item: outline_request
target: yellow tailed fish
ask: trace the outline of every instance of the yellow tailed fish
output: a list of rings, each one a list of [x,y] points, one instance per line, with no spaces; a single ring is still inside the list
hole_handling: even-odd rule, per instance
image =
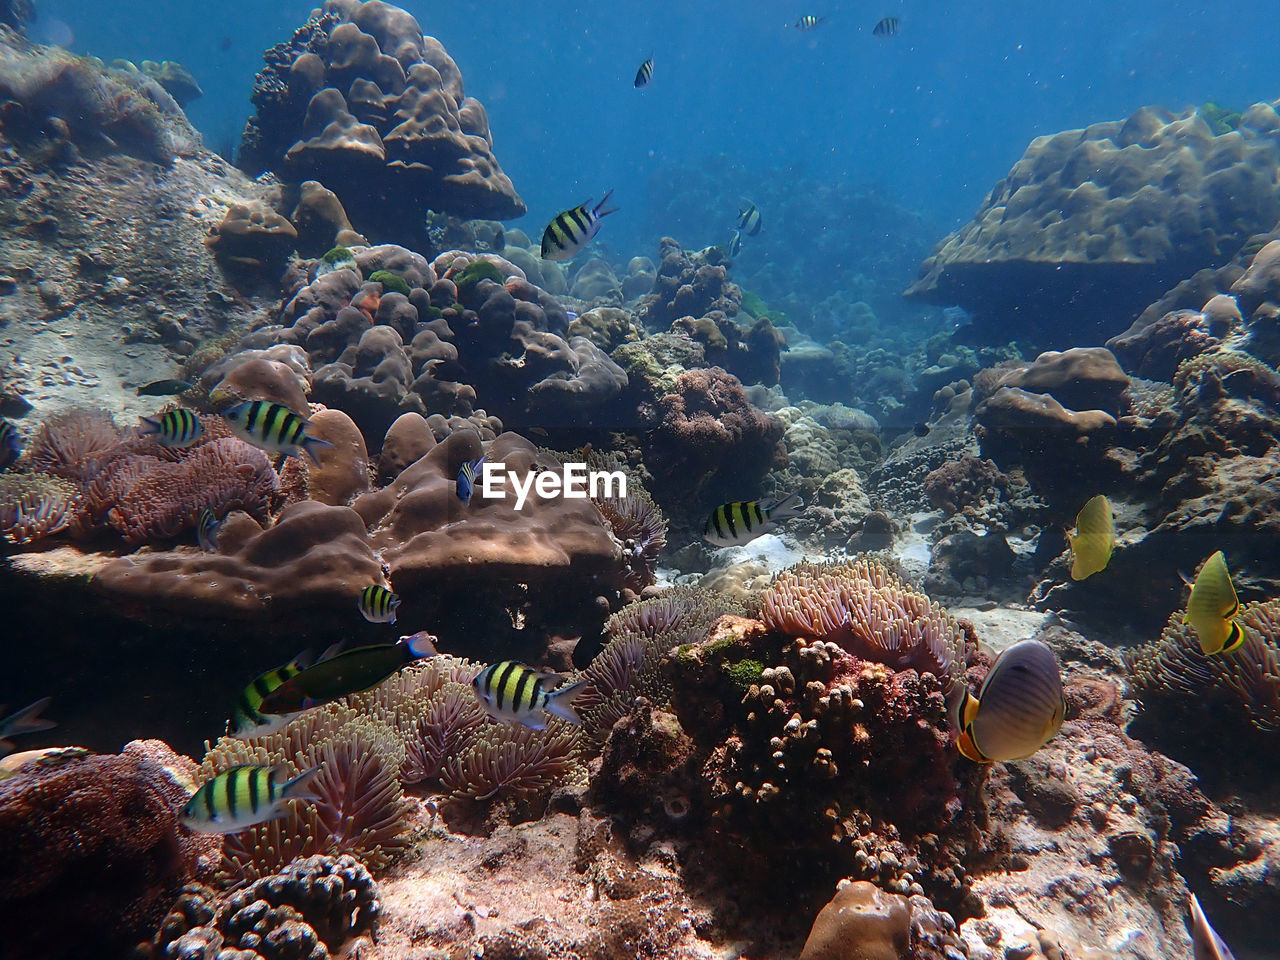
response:
[[[1105,496],[1097,495],[1087,502],[1077,515],[1075,531],[1067,534],[1071,547],[1073,561],[1070,575],[1073,580],[1080,581],[1106,568],[1112,554],[1116,538],[1113,509]]]
[[[1210,924],[1196,897],[1193,893],[1190,899],[1191,933],[1194,960],[1234,960],[1233,954]]]
[[[966,691],[958,716],[960,752],[967,758],[978,763],[1000,762],[1024,759],[1032,755],[1056,735],[1063,721],[1066,707],[1058,661],[1052,649],[1042,641],[1030,639],[1015,643],[1000,654],[988,673],[976,698]]]
[[[1235,618],[1240,606],[1222,551],[1217,551],[1206,560],[1193,584],[1183,619],[1183,624],[1190,624],[1195,629],[1203,654],[1210,655],[1235,651],[1245,641],[1245,631]]]

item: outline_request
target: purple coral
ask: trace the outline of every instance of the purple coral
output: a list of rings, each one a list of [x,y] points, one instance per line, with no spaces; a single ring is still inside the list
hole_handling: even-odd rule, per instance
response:
[[[29,453],[29,462],[33,470],[81,483],[89,481],[125,438],[125,434],[115,423],[109,412],[101,408],[77,407],[52,416],[41,425],[32,441]]]
[[[441,777],[444,786],[454,798],[484,801],[501,792],[508,796],[526,798],[546,791],[556,784],[567,779],[580,768],[579,739],[576,729],[558,721],[541,731],[489,722],[479,730],[470,744],[445,762]]]

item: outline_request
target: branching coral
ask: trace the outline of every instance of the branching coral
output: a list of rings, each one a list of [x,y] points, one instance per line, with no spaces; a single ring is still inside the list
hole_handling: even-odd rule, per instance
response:
[[[45,474],[6,473],[0,476],[0,541],[16,544],[27,544],[67,529],[73,521],[80,502],[79,493],[74,484],[54,476]]]
[[[911,668],[936,675],[949,691],[964,663],[964,638],[959,625],[940,605],[910,587],[876,560],[862,559],[840,564],[802,563],[781,574],[761,598],[761,616],[766,625],[788,636],[834,642],[858,658],[886,665],[896,670]]]
[[[200,769],[202,782],[237,764],[286,765],[292,775],[322,764],[322,772],[313,782],[318,802],[294,805],[289,816],[228,836],[224,844],[224,868],[229,875],[253,879],[279,869],[297,857],[318,853],[351,853],[378,870],[405,844],[406,816],[398,776],[405,754],[403,741],[393,727],[341,704],[334,704],[302,716],[277,733],[250,742],[224,737],[208,752]]]

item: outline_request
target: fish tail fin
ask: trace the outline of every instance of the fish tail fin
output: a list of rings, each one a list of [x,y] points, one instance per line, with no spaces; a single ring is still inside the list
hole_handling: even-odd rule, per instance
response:
[[[1239,649],[1243,644],[1246,638],[1246,633],[1244,629],[1237,620],[1233,619],[1229,621],[1230,626],[1226,643],[1221,652],[1224,653],[1230,653]]]
[[[438,638],[424,630],[408,636],[402,637],[401,640],[415,658],[431,657],[440,654],[434,643]]]
[[[322,764],[304,771],[286,782],[281,788],[281,799],[313,802],[320,799],[319,795],[314,792],[313,781],[323,768]]]
[[[972,737],[971,732],[971,728],[967,728],[960,733],[958,740],[958,747],[961,754],[967,759],[976,763],[986,763],[990,762],[977,746]]]
[[[318,663],[331,659],[343,650],[345,646],[346,641],[338,641],[331,645],[322,652],[320,656],[315,662]]]
[[[804,509],[804,504],[798,493],[792,493],[770,506],[768,510],[768,519],[774,522],[778,522],[795,517],[800,515]]]
[[[555,691],[549,695],[545,707],[547,712],[563,719],[576,726],[581,725],[582,721],[573,704],[575,699],[585,691],[588,682],[584,679]]]
[[[302,441],[302,447],[315,465],[320,465],[320,461],[315,448],[333,447],[335,445],[331,442],[317,437],[309,436],[305,436]]]
[[[45,719],[38,716],[51,702],[51,697],[44,697],[12,715],[5,723],[6,733],[10,735],[40,732],[55,728],[57,723],[51,720]]]
[[[160,420],[147,417],[141,417],[142,424],[139,429],[141,436],[148,436],[158,434],[162,431]]]
[[[603,209],[609,200],[614,191],[611,187],[605,194],[597,205],[593,208],[593,215],[597,217],[602,217],[617,211],[619,208],[615,207],[611,207],[607,209]]]

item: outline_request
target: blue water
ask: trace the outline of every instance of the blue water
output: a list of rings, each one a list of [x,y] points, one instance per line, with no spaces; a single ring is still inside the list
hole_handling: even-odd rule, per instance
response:
[[[700,1],[696,3],[409,3],[403,3],[459,62],[468,91],[488,108],[498,157],[531,209],[520,225],[535,236],[553,213],[613,187],[620,212],[608,222],[611,246],[651,255],[656,238],[646,222],[655,172],[722,154],[759,179],[797,178],[797,190],[831,179],[874,184],[907,209],[926,213],[946,230],[966,220],[1034,136],[1123,116],[1148,103],[1177,109],[1212,99],[1236,108],[1277,95],[1273,62],[1280,35],[1271,4],[1157,2],[975,3],[886,0],[876,4]],[[249,95],[264,49],[289,37],[310,11],[311,3],[231,0],[208,4],[81,0],[36,0],[41,19],[31,32],[108,59],[177,59],[189,67],[206,93],[188,107],[190,115],[215,149],[232,140],[251,111]],[[635,69],[650,54],[655,58],[654,80],[644,91],[631,87]],[[729,210],[688,245],[718,240],[736,211]],[[875,38],[870,30],[886,14],[902,21],[897,38]],[[816,29],[802,34],[787,25],[808,12],[829,18]]]

